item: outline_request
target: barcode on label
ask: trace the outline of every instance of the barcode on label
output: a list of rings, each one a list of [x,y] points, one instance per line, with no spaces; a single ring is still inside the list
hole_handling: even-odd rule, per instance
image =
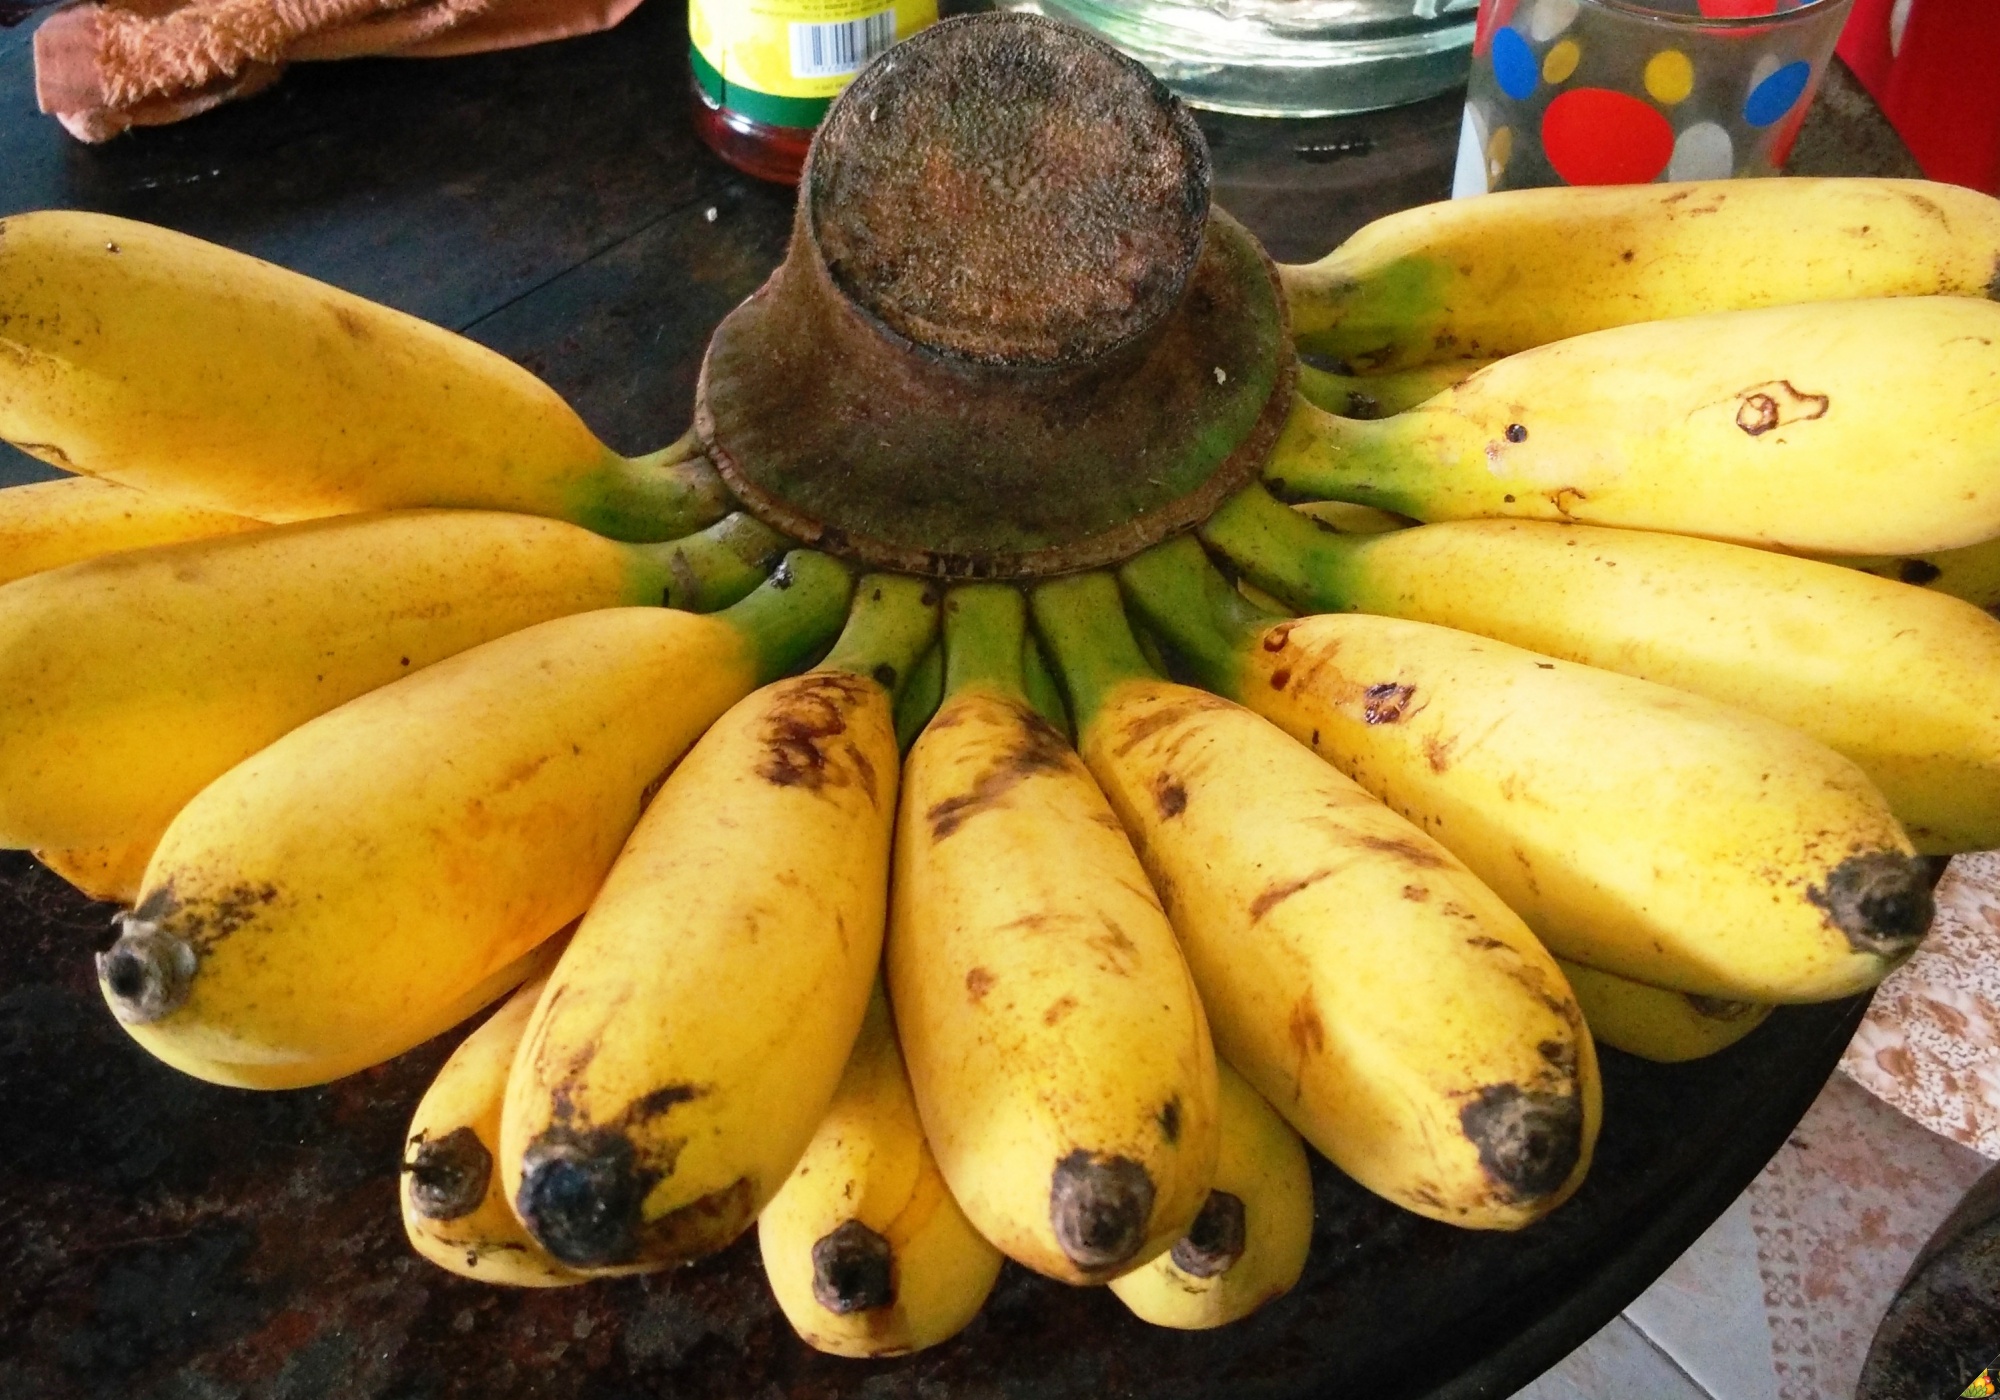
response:
[[[893,8],[851,21],[821,24],[791,22],[789,26],[792,77],[798,78],[825,77],[855,72],[895,41],[895,12]]]

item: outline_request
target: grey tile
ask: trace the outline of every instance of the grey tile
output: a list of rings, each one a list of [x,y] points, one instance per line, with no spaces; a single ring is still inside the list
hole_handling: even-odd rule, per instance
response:
[[[1620,1316],[1511,1400],[1713,1400],[1632,1324]]]
[[[1673,1266],[1626,1310],[1626,1317],[1718,1400],[1779,1400],[1757,1243],[1748,1197],[1739,1198]]]

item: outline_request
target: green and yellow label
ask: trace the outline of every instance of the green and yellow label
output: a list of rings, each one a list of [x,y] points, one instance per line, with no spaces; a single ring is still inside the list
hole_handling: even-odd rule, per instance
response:
[[[693,68],[697,81],[712,102],[771,125],[805,128],[816,126],[830,103],[860,69],[891,44],[937,21],[937,0],[689,0],[689,18]]]

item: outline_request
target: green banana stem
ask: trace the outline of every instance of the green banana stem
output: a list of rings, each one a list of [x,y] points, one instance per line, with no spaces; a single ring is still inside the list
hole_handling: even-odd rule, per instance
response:
[[[737,511],[695,534],[669,542],[630,546],[656,575],[662,605],[693,612],[711,612],[741,600],[766,578],[791,542],[745,512]]]
[[[1206,688],[1232,698],[1240,698],[1244,656],[1272,624],[1284,618],[1246,600],[1208,559],[1199,542],[1191,537],[1181,537],[1156,546],[1126,562],[1119,570],[1118,580],[1134,612],[1171,652],[1176,671]]]
[[[1030,598],[1036,629],[1052,651],[1075,714],[1079,732],[1088,732],[1109,693],[1123,682],[1155,675],[1127,620],[1117,581],[1110,574],[1097,572],[1058,579],[1036,586]]]
[[[1346,535],[1282,503],[1260,487],[1253,485],[1234,495],[1200,529],[1201,538],[1230,561],[1252,584],[1303,612],[1352,611],[1349,599],[1369,536]]]
[[[1377,419],[1392,416],[1415,406],[1471,376],[1493,360],[1468,358],[1449,360],[1371,376],[1360,376],[1336,373],[1303,363],[1299,365],[1298,392],[1304,399],[1327,412],[1352,419]]]
[[[1424,463],[1401,442],[1411,415],[1374,422],[1338,417],[1301,398],[1297,399],[1262,474],[1265,483],[1276,495],[1293,500],[1337,499],[1378,507],[1421,519]]]
[[[1024,645],[1026,638],[1026,604],[1018,590],[1006,584],[968,584],[951,589],[944,602],[945,696],[952,696],[971,685],[986,684],[1015,699],[1026,700]]]
[[[1030,704],[1049,724],[1067,737],[1074,738],[1070,726],[1070,717],[1061,689],[1039,642],[1031,629],[1024,634],[1023,670],[1026,695]]]
[[[631,459],[609,454],[600,472],[589,479],[587,492],[576,500],[571,516],[574,522],[610,538],[628,542],[652,542],[675,539],[698,531],[720,519],[734,504],[720,477],[695,443],[690,451],[690,438],[684,438],[653,453]]]
[[[830,556],[810,550],[794,550],[785,556],[770,578],[738,602],[714,615],[742,632],[755,660],[758,684],[764,684],[795,671],[823,652],[839,631],[853,591],[853,577],[847,566]]]
[[[928,650],[933,649],[938,629],[938,595],[933,585],[916,578],[878,573],[865,576],[859,583],[844,629],[819,669],[844,671],[873,678],[894,699]]]
[[[942,645],[933,644],[918,661],[897,698],[894,714],[899,750],[906,754],[941,705],[944,689],[944,651]]]

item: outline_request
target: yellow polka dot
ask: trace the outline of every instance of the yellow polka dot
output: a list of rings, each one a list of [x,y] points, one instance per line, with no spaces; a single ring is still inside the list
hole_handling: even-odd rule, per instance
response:
[[[1580,46],[1572,40],[1563,40],[1550,49],[1544,59],[1542,70],[1544,80],[1552,85],[1564,82],[1575,72],[1580,60]]]
[[[1664,50],[1654,55],[1645,67],[1644,80],[1647,91],[1658,101],[1666,105],[1674,105],[1686,99],[1692,91],[1694,75],[1692,64],[1686,55],[1676,50]]]
[[[1504,170],[1511,155],[1513,140],[1511,127],[1501,127],[1493,133],[1487,145],[1486,152],[1488,163],[1489,178],[1496,179]]]

